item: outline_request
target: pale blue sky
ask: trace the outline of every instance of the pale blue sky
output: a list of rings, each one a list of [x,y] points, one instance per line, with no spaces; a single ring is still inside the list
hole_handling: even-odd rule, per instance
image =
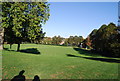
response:
[[[118,3],[116,2],[50,2],[50,13],[51,15],[49,19],[43,27],[43,31],[46,32],[46,36],[51,37],[60,35],[60,36],[64,37],[75,36],[75,35],[80,36],[87,37],[90,32],[94,29],[98,29],[102,24],[109,24],[111,22],[115,23],[117,26],[118,16]]]

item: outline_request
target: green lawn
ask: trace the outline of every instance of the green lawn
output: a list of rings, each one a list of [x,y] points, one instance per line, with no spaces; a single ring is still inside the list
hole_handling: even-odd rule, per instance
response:
[[[3,60],[2,63],[2,78],[5,79],[10,79],[14,76],[18,74],[21,70],[25,70],[24,76],[25,74],[26,78],[27,79],[34,79],[32,78],[36,75],[40,76],[41,79],[117,79],[118,75],[118,62],[120,62],[120,59],[118,58],[111,58],[99,56],[83,50],[81,50],[78,48],[69,47],[61,46],[44,45],[34,44],[22,44],[21,47],[22,52],[16,52],[16,46],[18,45],[13,45],[12,49],[11,50],[7,49],[2,51]],[[9,48],[9,45],[5,45],[5,48]],[[24,53],[26,52],[32,52],[30,53]],[[27,50],[27,51],[25,50],[26,48]],[[37,54],[32,54],[35,53]],[[38,54],[39,53],[41,54]]]

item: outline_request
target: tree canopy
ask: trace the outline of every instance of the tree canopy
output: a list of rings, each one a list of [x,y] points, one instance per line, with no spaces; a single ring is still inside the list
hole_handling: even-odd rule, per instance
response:
[[[111,23],[107,25],[103,25],[97,30],[93,30],[90,35],[89,35],[91,40],[92,46],[93,49],[99,52],[102,52],[102,55],[109,56],[120,57],[120,33],[117,31],[118,27],[113,23]]]
[[[5,40],[11,44],[16,43],[18,44],[18,50],[17,48],[18,52],[20,47],[21,42],[26,41],[32,41],[43,38],[45,34],[42,29],[42,25],[46,23],[46,22],[49,18],[50,14],[49,13],[50,9],[49,11],[49,4],[46,2],[3,2],[2,5],[2,26],[5,30]]]

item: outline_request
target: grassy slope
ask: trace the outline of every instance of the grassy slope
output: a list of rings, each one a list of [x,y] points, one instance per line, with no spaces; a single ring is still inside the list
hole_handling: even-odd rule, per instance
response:
[[[28,44],[22,44],[21,47],[21,49],[32,48],[37,48],[41,53],[40,55],[25,53],[20,52],[3,50],[3,69],[2,67],[3,73],[3,79],[10,79],[14,76],[18,74],[19,72],[20,71],[24,69],[26,71],[24,75],[25,75],[27,79],[32,79],[35,75],[39,75],[42,79],[113,79],[117,78],[118,74],[118,63],[103,62],[101,61],[92,60],[83,58],[75,57],[70,57],[65,54],[70,54],[74,55],[81,56],[78,51],[75,51],[72,47],[54,46],[46,45]],[[14,45],[12,49],[14,50],[16,49],[16,45]],[[7,47],[8,47],[8,45],[4,46]]]

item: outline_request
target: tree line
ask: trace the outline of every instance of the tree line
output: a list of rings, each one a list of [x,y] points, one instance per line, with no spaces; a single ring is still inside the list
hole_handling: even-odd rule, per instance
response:
[[[64,38],[59,35],[58,36],[50,37],[45,37],[38,43],[42,44],[46,44],[57,45],[72,46],[78,46],[81,42],[82,44],[83,39],[84,40],[82,36],[71,36],[68,38]]]
[[[40,42],[42,44],[47,44],[58,45],[73,46],[77,46],[81,48],[85,48],[90,49],[93,51],[100,53],[101,55],[115,57],[120,57],[120,27],[117,26],[113,23],[109,23],[111,24],[105,25],[106,24],[102,25],[99,29],[95,29],[87,36],[88,37],[84,39],[82,36],[71,36],[68,38],[64,38],[60,36],[55,36],[51,38],[52,37],[47,37],[43,38]]]

